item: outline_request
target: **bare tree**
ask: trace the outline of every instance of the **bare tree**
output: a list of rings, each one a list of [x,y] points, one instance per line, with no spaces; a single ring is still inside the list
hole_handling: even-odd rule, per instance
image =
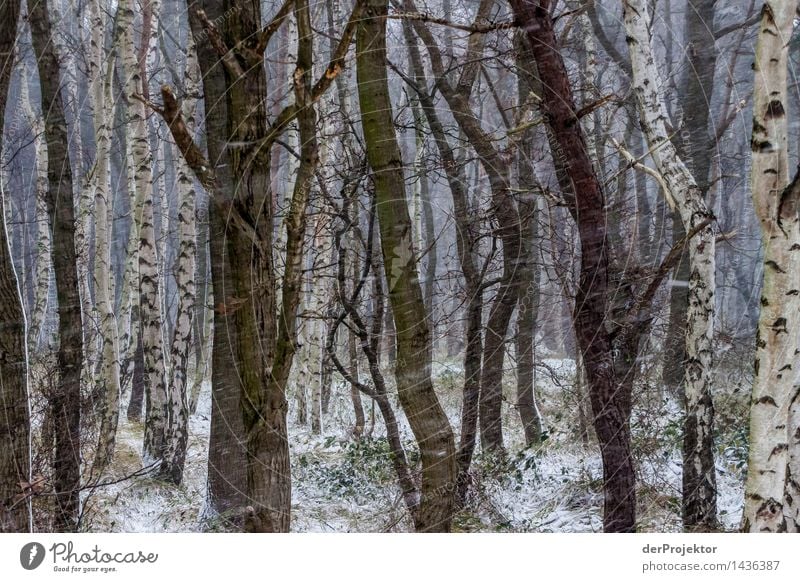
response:
[[[59,377],[57,390],[51,397],[52,414],[55,425],[54,484],[57,508],[54,527],[59,531],[73,531],[77,528],[80,511],[80,470],[81,458],[80,423],[82,344],[82,316],[76,254],[74,201],[71,168],[68,151],[68,136],[63,104],[64,97],[60,89],[60,65],[51,40],[52,36],[48,2],[38,2],[31,7],[29,20],[34,50],[37,58],[48,148],[48,169],[49,185],[47,201],[53,244],[58,250],[53,256],[58,302],[59,326],[59,342],[58,359]]]
[[[566,203],[577,225],[580,236],[581,258],[580,278],[575,301],[575,328],[588,382],[596,432],[599,439],[604,468],[604,529],[608,532],[622,532],[635,530],[636,498],[634,485],[635,477],[630,447],[629,407],[624,394],[617,390],[611,336],[603,321],[610,306],[609,283],[608,233],[605,221],[605,195],[593,167],[581,126],[574,121],[578,111],[554,29],[548,1],[512,0],[511,5],[517,19],[522,25],[534,56],[542,84],[542,108],[556,145],[553,154],[564,166],[573,185],[574,196],[568,196]]]
[[[26,326],[20,292],[11,254],[4,212],[0,220],[0,328],[2,332],[0,336],[0,390],[2,406],[0,417],[0,509],[0,532],[27,532],[31,529],[30,500],[24,484],[30,481],[30,417],[28,397],[26,344],[25,340]],[[11,0],[0,5],[0,51],[4,56],[0,76],[0,127],[4,127],[6,106],[11,75],[13,68],[20,7],[19,2]],[[3,208],[6,204],[5,184],[0,184]]]
[[[704,228],[689,241],[689,261],[691,270],[686,332],[686,357],[684,387],[686,418],[684,425],[683,516],[685,527],[711,529],[717,526],[716,489],[716,471],[713,455],[713,434],[714,412],[711,396],[713,340],[715,304],[715,248],[716,236],[709,221],[711,214],[694,177],[674,148],[667,128],[661,75],[655,64],[649,29],[650,18],[647,5],[642,0],[625,0],[625,25],[632,67],[633,87],[638,99],[641,125],[658,171],[663,179],[676,210],[680,214],[685,231],[689,232],[705,223]]]
[[[386,55],[386,28],[387,0],[367,0],[364,17],[359,24],[356,38],[358,91],[365,142],[374,185],[385,275],[389,284],[389,295],[397,336],[397,358],[395,373],[399,398],[420,448],[422,467],[421,497],[416,526],[419,531],[450,531],[456,479],[455,445],[451,428],[433,388],[431,377],[431,339],[412,240],[413,231],[406,198],[401,154],[393,129],[392,108],[388,90]]]

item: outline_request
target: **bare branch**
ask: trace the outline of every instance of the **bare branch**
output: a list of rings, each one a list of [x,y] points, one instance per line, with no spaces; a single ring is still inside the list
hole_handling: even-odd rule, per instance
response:
[[[674,244],[657,269],[656,269],[648,286],[645,290],[637,299],[634,307],[631,311],[631,317],[629,320],[635,322],[642,311],[647,308],[664,279],[668,274],[677,264],[683,254],[688,242],[712,223],[714,219],[713,217],[707,217],[693,228],[681,240]]]
[[[649,151],[639,158],[634,156],[621,144],[612,137],[608,136],[610,141],[629,163],[629,168],[635,168],[653,177],[658,183],[670,208],[674,211],[676,208],[676,203],[666,183],[660,173],[654,169],[647,166],[640,161],[650,154]],[[609,181],[616,179],[615,174]]]
[[[164,104],[163,108],[156,105],[136,93],[132,97],[142,102],[158,114],[162,116],[187,163],[208,193],[213,195],[216,190],[216,177],[211,165],[205,157],[195,142],[182,114],[180,105],[171,88],[167,85],[163,85],[161,89],[162,99]]]
[[[311,103],[316,103],[325,93],[339,74],[344,70],[346,57],[365,4],[365,0],[357,0],[337,46],[327,67],[322,75],[313,86],[311,97]],[[297,103],[292,103],[284,108],[278,115],[270,126],[266,136],[258,142],[261,147],[271,145],[298,115],[299,109]]]
[[[714,31],[714,39],[718,40],[729,34],[738,30],[749,28],[759,22],[761,16],[759,12],[757,12],[750,16],[747,20],[724,27]]]
[[[418,12],[403,12],[386,15],[389,20],[410,20],[439,25],[459,30],[473,34],[483,34],[500,30],[506,30],[518,27],[520,25],[515,21],[506,21],[482,25],[476,24],[462,24],[451,22],[443,18],[439,18],[426,13]]]
[[[211,44],[220,57],[228,72],[237,79],[244,76],[244,71],[235,56],[233,52],[226,44],[219,30],[214,23],[208,17],[204,10],[198,9],[196,13]]]
[[[260,55],[264,54],[271,38],[288,18],[292,11],[294,0],[286,0],[271,21],[261,32],[259,36],[258,42],[255,48],[255,52]]]
[[[592,113],[599,108],[611,101],[621,101],[616,94],[608,94],[579,109],[575,114],[577,119],[580,119]]]

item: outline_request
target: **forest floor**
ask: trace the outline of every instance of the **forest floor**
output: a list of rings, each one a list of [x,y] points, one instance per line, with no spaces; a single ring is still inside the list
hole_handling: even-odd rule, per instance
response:
[[[513,374],[506,388],[503,417],[508,459],[502,462],[477,454],[473,467],[473,487],[467,507],[454,518],[455,531],[597,532],[602,530],[602,470],[598,446],[592,437],[584,445],[577,413],[564,412],[578,410],[573,361],[552,359],[542,362],[544,373],[537,381],[538,397],[548,438],[537,448],[525,448],[519,418],[513,403]],[[353,421],[349,391],[340,386],[335,388],[322,435],[313,435],[308,427],[298,425],[292,410],[290,420],[293,489],[292,508],[292,532],[364,532],[407,531],[411,528],[395,481],[379,414],[375,413],[374,428],[370,431],[371,405],[365,400],[368,436],[356,441],[350,437]],[[178,488],[147,476],[124,478],[141,469],[142,426],[121,420],[115,461],[104,481],[123,479],[118,483],[99,488],[85,498],[84,530],[94,531],[137,532],[186,532],[207,530],[210,518],[206,509],[207,448],[210,425],[210,389],[205,386],[197,413],[192,418],[184,484]],[[680,531],[681,456],[679,407],[668,398],[645,394],[640,397],[659,398],[660,412],[644,417],[635,414],[632,423],[634,457],[637,461],[638,530],[664,532]],[[726,420],[726,405],[718,417],[726,427],[717,434],[717,476],[719,515],[723,529],[737,529],[741,517],[746,451],[741,423]],[[435,366],[436,388],[454,428],[459,426],[461,373],[459,364],[442,361]],[[418,459],[408,425],[403,419],[402,430],[410,461]]]

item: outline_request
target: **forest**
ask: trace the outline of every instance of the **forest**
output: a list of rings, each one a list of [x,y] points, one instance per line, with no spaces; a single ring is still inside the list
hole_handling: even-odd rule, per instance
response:
[[[4,0],[0,4],[0,123],[2,127],[0,245],[0,532],[796,532],[800,530],[800,150],[800,6],[793,0]]]

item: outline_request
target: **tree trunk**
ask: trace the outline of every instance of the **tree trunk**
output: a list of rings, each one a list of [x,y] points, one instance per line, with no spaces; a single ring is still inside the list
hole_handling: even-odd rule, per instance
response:
[[[31,510],[30,499],[20,487],[20,482],[30,482],[30,412],[28,399],[27,362],[25,339],[26,328],[20,291],[10,252],[5,216],[5,184],[0,184],[0,201],[2,205],[0,219],[0,377],[3,381],[0,385],[0,533],[19,533],[31,531]],[[15,46],[20,7],[18,0],[10,0],[0,5],[0,53],[4,61],[0,70],[0,132],[5,126],[5,114],[13,62],[16,55]]]
[[[710,114],[712,110],[711,101],[714,90],[714,77],[716,66],[716,41],[709,23],[713,23],[717,0],[695,0],[686,12],[684,29],[688,43],[686,79],[681,106],[684,114],[685,133],[688,139],[686,155],[691,163],[690,169],[704,198],[710,189],[709,175],[714,148],[710,146],[711,140],[708,128]],[[670,293],[670,308],[669,325],[665,341],[663,378],[666,388],[673,394],[679,393],[683,379],[686,360],[685,331],[686,327],[690,273],[688,252],[685,252],[675,272]],[[673,217],[673,243],[682,239],[686,232],[680,217],[677,213]]]
[[[542,106],[556,146],[552,155],[562,162],[573,185],[574,196],[566,195],[567,205],[578,226],[580,236],[581,258],[580,278],[576,294],[574,319],[576,335],[585,365],[596,430],[602,454],[604,471],[604,529],[608,532],[630,532],[635,530],[636,498],[634,484],[635,476],[630,447],[629,419],[617,391],[610,334],[604,323],[609,304],[609,288],[608,237],[605,221],[605,197],[592,165],[580,124],[575,122],[576,107],[564,62],[559,51],[547,0],[510,0],[515,16],[521,22],[536,62],[542,84]]]
[[[131,361],[132,368],[131,377],[131,390],[129,402],[127,410],[127,417],[128,421],[137,423],[141,422],[145,388],[144,361],[144,354],[143,350],[142,337],[139,329],[140,323],[138,316],[138,307],[136,307],[136,317],[132,321],[132,326],[137,329],[135,334],[136,339],[135,348]]]
[[[743,531],[758,532],[796,531],[800,520],[797,510],[800,449],[798,445],[797,358],[800,329],[800,295],[797,290],[800,277],[800,222],[797,217],[800,200],[800,171],[789,185],[789,177],[786,109],[787,105],[788,45],[792,35],[797,1],[768,1],[762,7],[754,67],[755,73],[753,112],[751,187],[755,211],[761,227],[764,250],[763,285],[756,343],[755,376],[751,401],[749,452],[743,521]]]
[[[539,444],[542,436],[542,419],[536,403],[535,388],[535,346],[540,292],[541,270],[534,258],[536,250],[541,243],[539,235],[539,199],[541,188],[537,181],[533,169],[534,152],[532,131],[528,131],[522,136],[515,162],[518,186],[521,192],[517,199],[521,218],[523,251],[527,258],[525,271],[520,274],[520,288],[517,306],[516,356],[517,360],[517,405],[522,423],[527,447]],[[521,70],[536,66],[521,32],[515,39],[516,59],[517,67]],[[531,80],[537,76],[534,70],[526,74],[518,74],[518,98],[521,107],[533,90]]]
[[[138,259],[139,281],[139,312],[140,330],[144,360],[145,423],[144,430],[143,455],[145,465],[164,462],[168,452],[167,433],[169,410],[163,345],[160,285],[156,246],[153,189],[153,158],[148,137],[147,122],[147,112],[144,104],[132,96],[143,94],[146,81],[141,76],[134,43],[132,22],[134,15],[130,0],[120,3],[119,21],[123,31],[122,44],[122,61],[127,81],[125,89],[128,99],[128,118],[130,129],[131,160],[134,166],[134,186],[142,202],[139,219],[139,238]],[[150,43],[150,38],[143,38],[141,43]]]
[[[188,399],[190,350],[192,337],[193,319],[195,315],[196,283],[195,279],[197,246],[195,204],[196,193],[192,171],[176,147],[174,157],[177,161],[178,211],[178,239],[179,249],[175,267],[178,298],[176,321],[172,334],[169,391],[168,453],[166,462],[161,474],[178,486],[182,481],[188,440],[189,403]],[[199,72],[194,43],[189,35],[183,74],[183,88],[188,98],[183,101],[183,114],[188,130],[194,134],[195,126],[196,96],[199,90]],[[202,342],[202,336],[194,341]]]
[[[356,36],[358,89],[368,161],[372,169],[376,196],[385,274],[389,284],[389,296],[395,323],[397,356],[395,373],[399,398],[420,449],[422,468],[421,500],[416,525],[418,531],[449,531],[453,512],[453,497],[456,481],[455,447],[451,428],[433,388],[431,377],[431,343],[423,298],[416,269],[417,263],[413,247],[411,222],[407,206],[401,154],[394,134],[392,108],[388,90],[386,63],[386,25],[387,3],[383,0],[367,0],[364,17],[359,23]]]
[[[683,526],[688,529],[713,529],[717,527],[716,504],[716,473],[713,455],[713,429],[714,413],[711,395],[713,342],[715,303],[715,234],[709,223],[688,243],[691,272],[687,315],[684,390],[686,417],[684,425],[683,460]],[[666,113],[661,92],[661,77],[656,65],[651,46],[649,12],[644,0],[625,0],[625,24],[632,67],[633,88],[639,100],[640,121],[654,161],[680,214],[686,233],[691,232],[711,216],[697,183],[671,143],[666,125]]]
[[[215,211],[224,222],[223,239],[226,243],[230,272],[214,278],[225,283],[214,296],[220,298],[217,311],[234,314],[230,330],[234,343],[233,353],[241,389],[241,411],[246,444],[247,492],[250,504],[245,510],[245,530],[256,532],[287,532],[290,524],[291,486],[286,416],[286,387],[297,343],[296,312],[299,304],[308,193],[317,167],[316,119],[311,83],[313,48],[308,4],[301,0],[293,5],[298,26],[298,59],[293,79],[295,103],[280,112],[274,129],[266,126],[266,81],[262,58],[270,37],[260,30],[260,6],[243,4],[228,18],[219,18],[222,6],[209,2],[210,13],[195,11],[191,22],[196,35],[202,27],[218,55],[204,51],[198,56],[205,81],[206,103],[214,103],[215,114],[207,113],[210,156],[216,161],[224,143],[244,144],[225,148],[230,163],[222,164],[220,177],[198,149],[179,114],[174,94],[167,86],[161,90],[165,105],[161,111],[190,167],[212,195]],[[286,256],[281,288],[281,311],[278,315],[276,302],[277,286],[273,271],[273,226],[269,150],[275,137],[293,118],[298,120],[301,150],[291,203],[286,218]],[[273,21],[279,27],[287,18],[291,4],[284,4]],[[326,88],[338,72],[328,68],[321,86]],[[253,47],[243,47],[241,39],[256,38]],[[216,28],[215,21],[225,24],[222,32]],[[225,77],[218,76],[222,71],[215,66],[225,67]]]
[[[91,3],[92,51],[90,62],[90,81],[94,103],[94,129],[96,146],[94,175],[92,179],[95,201],[95,257],[94,284],[97,312],[100,318],[101,370],[99,377],[99,392],[102,396],[100,433],[93,468],[93,473],[100,476],[113,457],[119,416],[120,374],[119,351],[113,293],[114,288],[110,249],[113,219],[113,200],[110,196],[111,127],[114,117],[114,105],[112,91],[112,68],[102,69],[103,63],[108,62],[103,47],[105,18],[99,2],[95,0]]]
[[[21,63],[20,88],[20,103],[34,139],[35,175],[35,220],[37,232],[36,249],[36,266],[34,278],[34,302],[28,321],[28,345],[29,353],[34,354],[38,351],[42,338],[42,329],[47,315],[50,290],[50,279],[52,263],[51,253],[52,251],[47,206],[48,179],[46,142],[44,134],[44,122],[32,109],[29,91],[29,72],[23,58]]]
[[[81,452],[80,429],[82,342],[81,298],[79,290],[76,250],[73,187],[71,169],[68,153],[68,136],[63,106],[63,96],[60,91],[60,71],[58,58],[54,51],[48,5],[46,1],[32,4],[29,21],[38,65],[42,99],[42,110],[46,112],[45,129],[48,147],[48,167],[49,185],[47,201],[53,244],[58,251],[53,256],[58,302],[59,324],[58,385],[51,399],[52,411],[55,427],[54,489],[56,493],[56,510],[54,530],[68,532],[76,530],[80,513],[79,489]]]
[[[358,341],[355,330],[348,328],[346,340],[350,373],[355,381],[351,385],[350,395],[354,411],[355,420],[352,433],[354,439],[358,440],[363,436],[365,425],[365,418],[361,394],[358,385],[360,381],[359,376]],[[359,264],[356,252],[356,235],[353,230],[346,234],[347,240],[342,242],[340,252],[346,255],[348,251],[352,252],[349,266],[345,255],[339,259],[344,263],[343,268],[350,267],[351,290],[344,289],[341,291],[352,293],[359,279]],[[354,209],[350,209],[348,220],[358,223],[358,206]]]
[[[365,425],[365,418],[361,396],[357,384],[353,383],[351,386],[351,400],[354,408],[355,420],[352,432],[353,438],[357,440],[363,436]],[[358,364],[357,339],[354,331],[349,331],[347,344],[350,373],[357,383],[359,380],[359,368]]]
[[[213,334],[211,352],[211,422],[208,465],[209,481],[208,489],[209,505],[217,514],[236,523],[247,502],[245,434],[239,405],[242,393],[242,381],[237,368],[240,361],[239,346],[240,333],[236,327],[237,311],[225,309],[226,305],[233,304],[236,294],[231,283],[232,266],[229,257],[230,238],[227,231],[230,227],[225,207],[230,204],[233,190],[233,180],[229,165],[225,164],[216,171],[221,190],[212,193],[209,189],[209,259],[215,308],[213,312]],[[224,68],[215,49],[209,42],[196,42],[204,94],[208,158],[218,164],[228,161],[224,146],[228,139],[227,89]],[[225,11],[221,2],[209,1],[200,4],[212,21],[224,22],[221,18]],[[207,37],[193,7],[188,10],[194,40]]]

